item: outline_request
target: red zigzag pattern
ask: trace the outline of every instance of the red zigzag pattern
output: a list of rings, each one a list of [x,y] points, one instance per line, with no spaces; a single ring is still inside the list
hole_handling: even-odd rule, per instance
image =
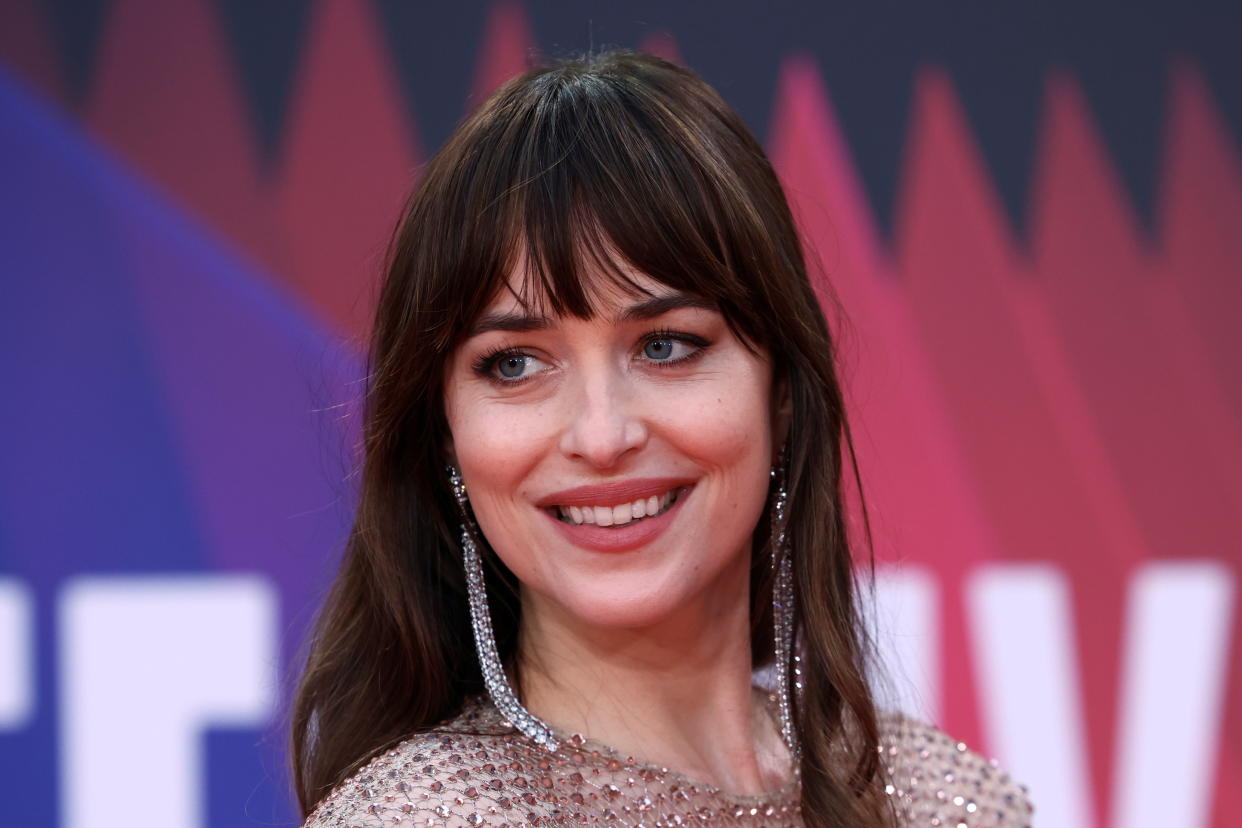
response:
[[[849,318],[838,321],[869,502],[873,505],[879,557],[932,564],[942,589],[946,727],[982,745],[962,591],[963,576],[981,561],[1051,561],[1065,569],[1073,585],[1093,788],[1102,804],[1110,790],[1124,585],[1135,565],[1154,558],[1213,558],[1237,569],[1242,523],[1242,307],[1242,163],[1200,75],[1188,64],[1174,65],[1155,239],[1144,239],[1078,87],[1067,75],[1049,77],[1025,248],[1009,226],[948,76],[932,68],[918,76],[892,246],[882,245],[817,69],[807,58],[792,56],[782,72],[769,146],[805,233],[821,297],[839,294]],[[216,15],[203,0],[119,0],[112,13],[83,119],[93,132],[348,335],[364,335],[383,246],[423,156],[369,4],[340,0],[316,4],[276,171],[260,175],[254,139]],[[473,102],[525,67],[535,44],[521,4],[501,1],[484,21]],[[63,99],[63,83],[33,0],[20,0],[0,41],[0,54],[52,98]],[[1214,814],[1242,812],[1242,756],[1227,746],[1242,743],[1242,638],[1236,618]],[[676,42],[654,31],[643,45],[676,59]]]

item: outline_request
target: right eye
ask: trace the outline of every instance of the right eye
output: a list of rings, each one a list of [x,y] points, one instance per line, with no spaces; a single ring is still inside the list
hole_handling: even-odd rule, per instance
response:
[[[509,351],[498,354],[486,359],[480,372],[492,379],[501,383],[516,383],[530,378],[536,374],[546,370],[549,366],[541,360],[527,353]]]

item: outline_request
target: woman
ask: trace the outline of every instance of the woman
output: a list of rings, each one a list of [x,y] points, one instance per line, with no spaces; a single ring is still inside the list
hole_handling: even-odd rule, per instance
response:
[[[850,444],[829,332],[809,283],[789,206],[764,154],[735,113],[693,73],[652,56],[618,50],[531,71],[507,84],[461,125],[428,166],[395,234],[376,318],[366,398],[365,459],[360,505],[344,562],[320,620],[295,706],[293,744],[298,794],[310,826],[531,825],[608,821],[629,825],[730,824],[802,825],[1023,824],[1030,814],[1023,788],[937,730],[876,709],[867,682],[868,640],[858,618],[842,487],[843,447]],[[755,670],[767,667],[769,688],[755,687]]]

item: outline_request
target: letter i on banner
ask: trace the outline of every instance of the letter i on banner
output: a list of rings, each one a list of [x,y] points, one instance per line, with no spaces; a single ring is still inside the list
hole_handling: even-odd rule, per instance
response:
[[[0,731],[20,729],[33,714],[34,682],[33,637],[33,602],[28,588],[21,582],[12,578],[0,578]]]

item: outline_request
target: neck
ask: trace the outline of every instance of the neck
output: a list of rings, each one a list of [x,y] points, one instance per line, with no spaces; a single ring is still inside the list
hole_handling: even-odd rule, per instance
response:
[[[748,563],[742,555],[742,565],[721,577],[726,581],[708,598],[685,605],[657,623],[640,629],[590,628],[541,597],[524,592],[519,654],[524,702],[531,712],[565,732],[578,732],[643,761],[672,768],[685,775],[736,794],[760,794],[777,788],[787,779],[789,760],[775,724],[752,690],[749,604]]]

